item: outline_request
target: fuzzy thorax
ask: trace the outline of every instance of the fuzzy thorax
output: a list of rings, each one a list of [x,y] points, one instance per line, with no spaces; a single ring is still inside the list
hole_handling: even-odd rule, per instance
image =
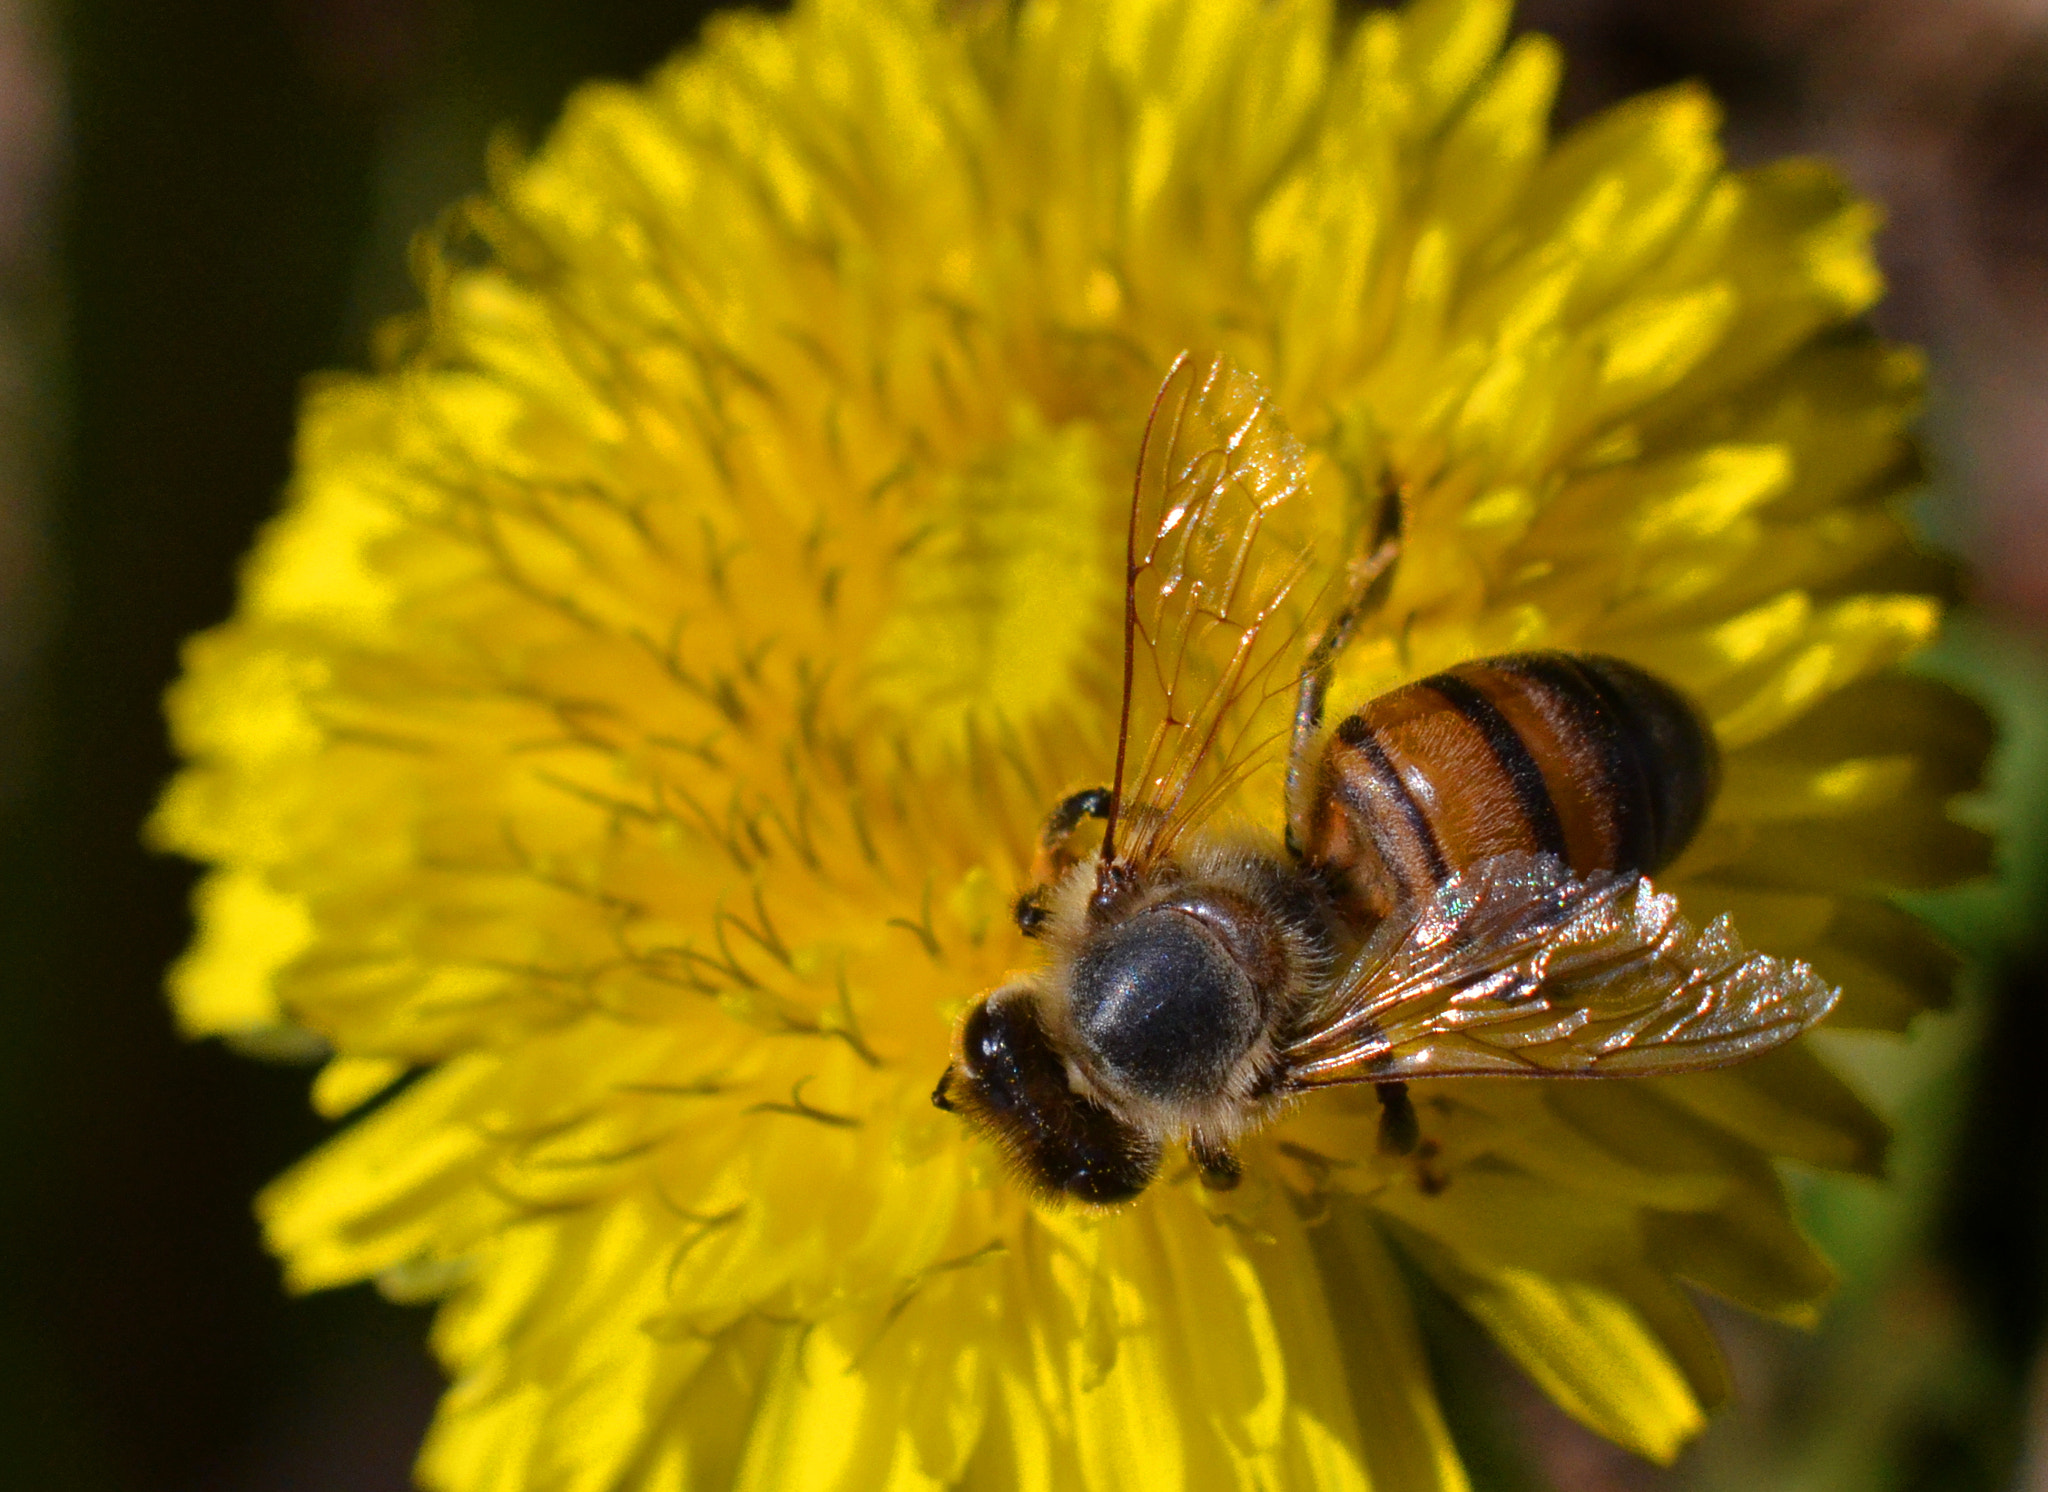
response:
[[[1319,888],[1263,838],[1242,837],[1192,843],[1184,855],[1154,867],[1107,906],[1095,895],[1101,866],[1093,859],[1069,869],[1054,889],[1044,939],[1049,959],[1032,986],[1046,1034],[1065,1059],[1071,1086],[1162,1144],[1195,1136],[1225,1146],[1265,1117],[1278,1064],[1276,1036],[1321,993],[1335,958]]]

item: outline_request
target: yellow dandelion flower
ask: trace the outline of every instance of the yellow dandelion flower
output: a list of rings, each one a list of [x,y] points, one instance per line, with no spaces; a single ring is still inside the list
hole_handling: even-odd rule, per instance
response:
[[[929,1101],[962,1010],[1030,958],[1009,913],[1048,804],[1107,775],[1124,503],[1151,390],[1181,347],[1217,346],[1260,375],[1311,453],[1310,517],[1335,535],[1385,465],[1409,483],[1407,547],[1383,617],[1343,658],[1338,707],[1470,657],[1536,646],[1587,648],[1637,661],[1701,701],[1725,751],[1725,786],[1699,839],[1663,881],[1698,921],[1729,911],[1750,942],[1842,984],[1839,1023],[1896,1030],[1942,989],[1944,956],[1887,893],[1976,873],[1984,846],[1944,814],[1983,748],[1974,712],[1892,667],[1934,634],[1941,573],[1914,556],[1891,501],[1910,479],[1919,361],[1857,327],[1876,294],[1869,211],[1815,164],[1726,169],[1710,99],[1684,87],[1640,98],[1550,143],[1557,49],[1537,36],[1506,43],[1505,0],[1434,0],[1340,25],[1328,0],[1027,0],[1021,6],[810,0],[785,19],[732,15],[643,87],[587,87],[532,160],[497,160],[494,188],[421,252],[429,309],[390,335],[380,373],[326,380],[308,398],[290,501],[255,549],[235,618],[192,642],[170,709],[187,762],[153,822],[156,841],[207,862],[196,943],[171,977],[184,1028],[275,1052],[325,1053],[313,1101],[353,1123],[262,1197],[262,1220],[297,1289],[371,1280],[398,1299],[440,1299],[433,1344],[452,1377],[420,1473],[434,1489],[1462,1487],[1394,1254],[1439,1280],[1570,1413],[1653,1459],[1673,1456],[1726,1386],[1688,1284],[1790,1321],[1810,1320],[1831,1276],[1790,1217],[1773,1159],[1873,1169],[1883,1129],[1802,1042],[1743,1067],[1647,1083],[1443,1082],[1430,1090],[1435,1175],[1376,1153],[1371,1096],[1321,1095],[1250,1140],[1236,1192],[1163,1180],[1117,1211],[1034,1207],[979,1139]]]

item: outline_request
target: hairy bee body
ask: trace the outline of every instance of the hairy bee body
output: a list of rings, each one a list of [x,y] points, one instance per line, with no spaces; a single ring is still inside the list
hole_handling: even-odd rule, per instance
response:
[[[1061,801],[1044,822],[1034,885],[1015,904],[1018,928],[1045,948],[1040,965],[975,1003],[932,1098],[996,1142],[1017,1178],[1044,1198],[1111,1204],[1141,1193],[1177,1143],[1212,1187],[1237,1181],[1236,1140],[1295,1097],[1327,1085],[1373,1084],[1382,1102],[1380,1145],[1395,1154],[1423,1148],[1407,1082],[1441,1077],[1638,1075],[1697,1071],[1768,1051],[1825,1016],[1839,994],[1803,964],[1746,951],[1724,918],[1696,931],[1645,877],[1676,859],[1703,821],[1719,780],[1713,733],[1678,691],[1632,664],[1593,654],[1533,651],[1471,661],[1374,698],[1324,733],[1323,710],[1339,656],[1366,617],[1385,603],[1402,545],[1404,497],[1390,480],[1375,533],[1344,567],[1342,588],[1290,674],[1284,604],[1308,566],[1271,515],[1306,486],[1306,458],[1254,378],[1224,359],[1180,359],[1161,386],[1140,453],[1126,546],[1123,691],[1113,779]],[[1285,838],[1218,834],[1205,824],[1274,738],[1257,713],[1292,683],[1297,697],[1286,769]],[[1082,857],[1070,843],[1085,817],[1103,820],[1101,846]]]
[[[1378,697],[1339,723],[1322,747],[1298,857],[1252,841],[1200,839],[1112,898],[1099,894],[1097,865],[1071,865],[1039,909],[1049,958],[1041,979],[996,992],[979,1006],[963,1031],[961,1081],[941,1080],[940,1103],[964,1109],[1003,1143],[1019,1173],[1048,1191],[1103,1204],[1137,1194],[1154,1176],[1169,1142],[1183,1139],[1212,1182],[1235,1176],[1229,1147],[1290,1091],[1280,1039],[1302,1028],[1336,970],[1395,909],[1418,902],[1460,871],[1506,853],[1551,854],[1579,873],[1659,870],[1692,836],[1715,790],[1717,763],[1710,733],[1680,694],[1617,658],[1544,651],[1474,661]]]
[[[1682,696],[1653,676],[1616,658],[1539,651],[1472,661],[1378,697],[1338,724],[1324,749],[1306,810],[1305,859],[1326,870],[1347,916],[1374,921],[1433,890],[1451,875],[1493,856],[1514,853],[1554,856],[1576,873],[1661,870],[1689,843],[1717,787],[1718,762],[1711,734]]]
[[[1281,1064],[1276,1042],[1328,976],[1341,935],[1318,879],[1259,842],[1202,842],[1108,909],[1094,901],[1095,866],[1077,863],[1054,888],[1043,935],[1049,950],[1042,979],[1000,989],[976,1006],[963,1027],[960,1061],[941,1079],[935,1101],[962,1110],[995,1137],[1019,1175],[1042,1192],[1106,1204],[1134,1195],[1151,1181],[1169,1141],[1183,1138],[1216,1176],[1229,1170],[1228,1146],[1259,1117]]]

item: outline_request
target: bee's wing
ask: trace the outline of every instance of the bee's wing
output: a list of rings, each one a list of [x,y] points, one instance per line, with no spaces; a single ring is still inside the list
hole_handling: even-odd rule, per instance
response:
[[[1166,853],[1183,830],[1206,814],[1282,731],[1259,707],[1296,683],[1295,671],[1274,669],[1296,638],[1281,609],[1307,570],[1307,554],[1275,531],[1274,510],[1307,487],[1303,449],[1278,416],[1257,379],[1226,358],[1182,355],[1166,378],[1150,415],[1134,486],[1127,550],[1124,682],[1115,785],[1103,856],[1142,867]]]
[[[1425,902],[1383,923],[1324,1002],[1282,1052],[1290,1087],[1472,1075],[1635,1076],[1689,1072],[1757,1054],[1785,1042],[1823,1017],[1839,996],[1806,965],[1747,951],[1725,916],[1699,931],[1680,915],[1676,902],[1637,874],[1576,879],[1556,859],[1516,854],[1489,859],[1452,878]]]

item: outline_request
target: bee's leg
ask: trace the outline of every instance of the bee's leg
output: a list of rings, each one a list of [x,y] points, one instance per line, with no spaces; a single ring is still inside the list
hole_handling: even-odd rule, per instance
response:
[[[1044,901],[1046,887],[1039,885],[1019,896],[1013,907],[1013,917],[1019,929],[1027,938],[1039,937],[1042,926],[1051,914]]]
[[[1241,1181],[1241,1166],[1235,1154],[1224,1144],[1210,1140],[1198,1130],[1190,1134],[1187,1147],[1190,1159],[1196,1167],[1204,1186],[1210,1190],[1223,1191],[1234,1189]]]
[[[1383,1154],[1405,1157],[1415,1153],[1421,1141],[1419,1118],[1404,1082],[1381,1082],[1374,1085],[1376,1094],[1382,1106],[1378,1132],[1378,1147]]]
[[[1286,776],[1287,848],[1296,859],[1302,855],[1313,745],[1322,725],[1327,694],[1337,661],[1361,621],[1385,602],[1403,542],[1403,502],[1400,489],[1389,480],[1383,488],[1380,510],[1366,554],[1352,565],[1342,604],[1319,633],[1306,656],[1301,675]]]
[[[1055,807],[1044,822],[1033,867],[1033,889],[1021,896],[1012,910],[1016,921],[1025,936],[1035,936],[1049,914],[1042,899],[1048,886],[1075,861],[1067,847],[1071,837],[1085,817],[1107,818],[1112,794],[1109,788],[1097,787],[1073,793]]]
[[[1063,850],[1066,843],[1084,818],[1107,818],[1113,790],[1106,787],[1094,787],[1073,793],[1059,803],[1050,813],[1042,826],[1040,840],[1040,853],[1053,854]]]

